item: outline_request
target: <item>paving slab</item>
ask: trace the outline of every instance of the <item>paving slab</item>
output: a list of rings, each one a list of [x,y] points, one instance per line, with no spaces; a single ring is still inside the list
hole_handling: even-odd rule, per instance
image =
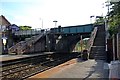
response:
[[[49,77],[52,78],[81,78],[86,79],[90,78],[93,79],[91,78],[97,79],[101,79],[99,80],[104,79],[106,79],[104,80],[108,79],[108,68],[105,68],[105,62],[101,60],[96,61],[94,60],[89,60],[85,61],[80,61],[75,64],[69,68],[62,70],[55,74]]]
[[[109,75],[108,70],[109,72],[108,67],[108,65],[106,65],[107,63],[101,60],[95,61],[96,60],[91,60],[83,61],[80,59],[73,59],[71,60],[66,62],[62,64],[51,69],[35,75],[29,78],[29,79],[38,78],[42,78],[42,79],[44,78],[49,80],[50,79],[54,79],[52,80],[56,79],[60,79],[59,78],[63,80],[63,79],[67,80],[66,79],[70,80],[69,79],[71,80],[72,78],[73,80],[75,79],[90,80],[88,79],[93,80],[108,80]]]

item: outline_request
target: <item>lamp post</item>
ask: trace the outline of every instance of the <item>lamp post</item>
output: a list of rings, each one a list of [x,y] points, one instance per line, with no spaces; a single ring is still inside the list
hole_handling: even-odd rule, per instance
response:
[[[81,53],[83,49],[82,45],[83,47],[83,43],[82,34],[80,37],[80,42],[81,46],[80,44],[81,48]]]
[[[41,23],[42,29],[43,27],[43,19],[41,18],[40,17]]]
[[[96,16],[93,15],[91,16],[90,17],[90,22],[92,25],[93,21],[92,23],[92,18]]]
[[[106,41],[106,51],[108,54],[108,41],[107,41],[109,38],[109,34],[108,30],[109,26],[109,15],[110,11],[109,13],[110,7],[110,0],[106,0],[108,1],[104,3],[106,3],[107,11],[107,15],[105,17],[105,25],[106,35],[106,39],[105,37]],[[113,54],[113,59],[115,59],[115,55]],[[114,49],[113,52],[114,53]]]
[[[57,22],[59,21],[55,20],[53,22],[55,23],[55,27],[57,27]]]

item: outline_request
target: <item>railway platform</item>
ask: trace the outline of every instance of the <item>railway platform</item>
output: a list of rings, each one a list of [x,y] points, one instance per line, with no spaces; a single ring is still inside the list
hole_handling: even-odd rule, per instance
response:
[[[68,78],[68,80],[71,78],[75,78],[78,79],[76,78],[80,79],[78,78],[85,80],[93,79],[96,80],[108,80],[109,76],[109,71],[107,63],[101,60],[96,60],[98,61],[93,60],[89,60],[85,61],[79,60],[78,62],[78,59],[73,59],[69,61],[53,68],[44,72],[40,73],[29,78],[29,79],[36,78],[49,78],[47,79],[56,78]]]
[[[25,58],[30,57],[41,55],[48,54],[52,54],[54,52],[44,52],[42,53],[36,54],[24,55],[10,55],[12,54],[8,55],[10,54],[6,55],[0,55],[0,62],[12,60]]]

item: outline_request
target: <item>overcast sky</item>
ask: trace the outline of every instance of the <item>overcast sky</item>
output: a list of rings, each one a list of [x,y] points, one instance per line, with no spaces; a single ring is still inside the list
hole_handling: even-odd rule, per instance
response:
[[[52,21],[57,20],[57,22],[58,20],[57,25],[66,26],[80,25],[89,24],[90,22],[90,16],[94,15],[97,16],[101,16],[103,12],[104,16],[106,14],[107,9],[102,7],[106,5],[101,5],[107,0],[0,0],[0,14],[5,16],[9,21],[11,24],[15,24],[19,26],[20,25],[25,25],[32,26],[34,28],[42,28],[42,21],[43,23],[43,27],[46,28],[50,28],[55,26],[55,23]]]

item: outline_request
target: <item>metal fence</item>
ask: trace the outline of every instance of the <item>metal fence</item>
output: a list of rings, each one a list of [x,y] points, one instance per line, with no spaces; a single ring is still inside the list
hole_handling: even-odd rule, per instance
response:
[[[112,46],[113,52],[113,60],[118,60],[119,59],[120,61],[120,33],[116,33],[118,34],[114,34],[112,40],[112,45],[113,47]]]
[[[30,30],[23,30],[17,31],[16,30],[15,35],[34,35],[39,34],[45,30],[37,29],[32,29]]]

